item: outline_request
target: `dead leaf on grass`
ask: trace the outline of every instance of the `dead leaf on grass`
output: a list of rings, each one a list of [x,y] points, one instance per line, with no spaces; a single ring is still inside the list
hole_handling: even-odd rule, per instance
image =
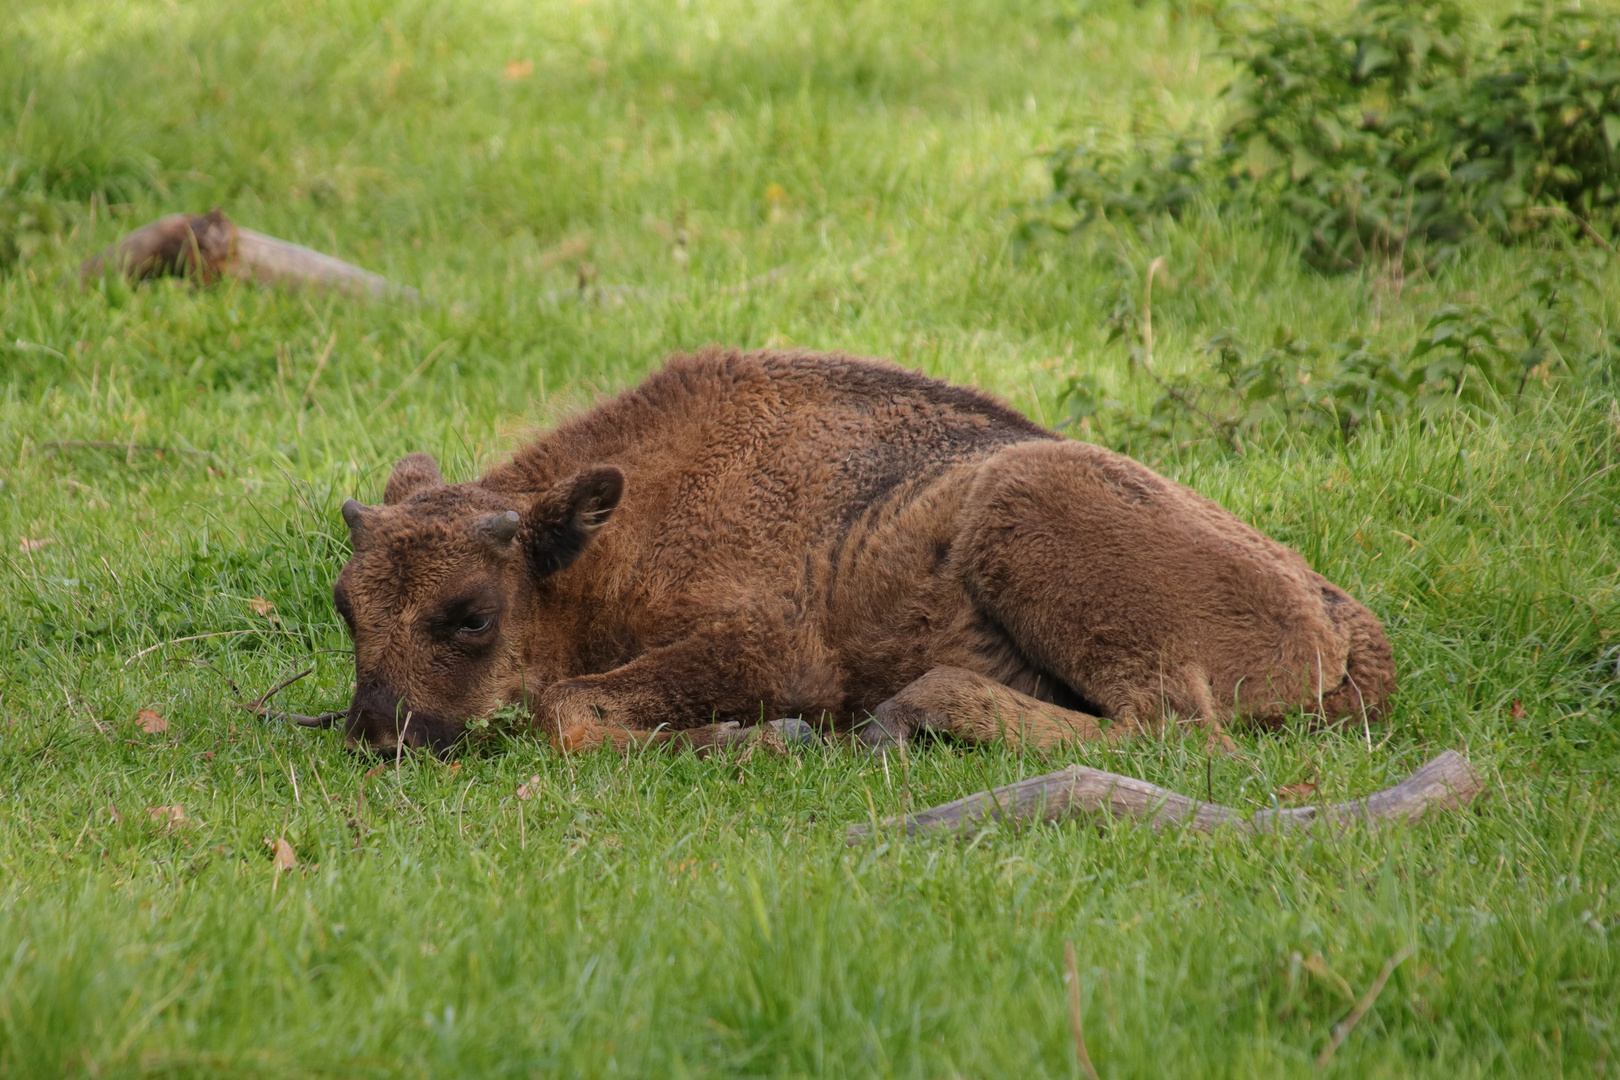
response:
[[[149,806],[145,809],[152,821],[172,829],[182,827],[190,824],[181,804],[159,806]]]
[[[538,259],[540,269],[547,270],[561,263],[572,260],[589,252],[591,245],[591,233],[585,232],[565,239],[539,254]]]
[[[1355,995],[1348,982],[1329,965],[1319,951],[1303,961],[1304,968],[1314,976],[1330,984],[1343,996],[1352,1001],[1356,1000]]]
[[[136,716],[136,723],[144,733],[153,734],[163,733],[169,730],[169,723],[166,718],[153,709],[141,709]]]
[[[1285,785],[1277,789],[1275,793],[1279,800],[1290,802],[1303,802],[1311,799],[1317,794],[1318,784],[1313,781],[1302,781],[1294,784]]]
[[[255,596],[248,601],[251,610],[260,617],[274,618],[276,609],[273,603],[261,597]]]
[[[31,538],[24,536],[19,539],[19,552],[28,553],[39,550],[56,542],[53,538]]]
[[[526,801],[539,794],[545,784],[542,778],[536,775],[530,777],[528,781],[517,788],[516,793],[519,799]]]
[[[1512,703],[1510,714],[1514,720],[1523,720],[1526,716],[1526,712],[1520,700],[1515,699]]]
[[[378,764],[367,770],[364,775],[363,782],[372,780],[381,776],[387,767],[383,764]]]
[[[504,77],[511,81],[523,81],[533,76],[535,66],[533,60],[519,60],[513,59],[506,64],[504,70]]]
[[[266,841],[267,845],[273,849],[274,863],[276,870],[284,872],[296,869],[299,863],[293,848],[284,838],[279,838],[273,841]]]

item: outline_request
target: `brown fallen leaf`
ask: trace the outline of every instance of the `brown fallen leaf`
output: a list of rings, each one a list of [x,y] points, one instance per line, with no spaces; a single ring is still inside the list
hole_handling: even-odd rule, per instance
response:
[[[513,81],[523,81],[533,76],[535,66],[533,60],[519,60],[513,59],[506,64],[504,70],[504,78]]]
[[[297,868],[299,863],[293,848],[284,838],[279,838],[273,841],[267,841],[267,845],[273,849],[274,864],[277,871],[289,871]]]
[[[149,734],[156,734],[168,731],[169,725],[167,719],[153,709],[141,709],[136,716],[136,722],[143,732]]]
[[[171,829],[185,826],[190,823],[181,804],[160,806],[149,806],[145,809],[152,821],[166,826]]]
[[[548,270],[557,265],[574,259],[587,253],[591,247],[591,233],[585,232],[565,239],[539,254],[538,261],[540,270]]]
[[[462,769],[462,763],[458,761],[450,764],[449,768],[451,772],[456,772]]]
[[[1354,992],[1346,980],[1331,968],[1319,951],[1303,961],[1304,968],[1314,976],[1330,984],[1343,996],[1352,1001],[1356,1000]]]
[[[1294,784],[1285,785],[1277,789],[1275,793],[1280,800],[1287,801],[1305,801],[1314,797],[1318,789],[1317,783],[1313,781],[1302,781]]]
[[[19,539],[19,552],[28,553],[39,550],[56,542],[53,538],[31,538],[24,536]]]
[[[1523,720],[1526,716],[1526,712],[1520,700],[1515,699],[1512,704],[1510,714],[1514,720]]]
[[[275,616],[275,604],[261,597],[255,596],[249,600],[249,607],[256,614],[262,617],[271,618]]]
[[[526,801],[539,794],[545,784],[542,778],[537,775],[530,777],[527,783],[521,785],[517,788],[516,793],[519,799]]]
[[[372,780],[381,776],[387,767],[383,764],[378,764],[367,770],[364,775],[363,782]]]

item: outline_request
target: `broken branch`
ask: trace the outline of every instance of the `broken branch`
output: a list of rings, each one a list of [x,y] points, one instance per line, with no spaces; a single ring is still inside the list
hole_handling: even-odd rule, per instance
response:
[[[251,703],[236,702],[237,706],[260,718],[268,720],[279,717],[305,728],[330,729],[347,715],[341,712],[328,712],[313,716],[288,712],[273,711],[268,706],[269,699],[286,687],[310,674],[314,669],[312,667],[282,680]],[[198,658],[191,661],[196,665],[209,669],[220,676],[234,695],[240,699],[243,695],[233,680],[217,667],[208,661]]]
[[[1306,826],[1322,819],[1339,828],[1360,821],[1414,822],[1432,810],[1460,808],[1470,803],[1484,787],[1462,754],[1447,749],[1399,784],[1360,800],[1320,807],[1266,809],[1247,817],[1235,809],[1187,798],[1142,780],[1078,765],[973,795],[917,813],[884,820],[878,831],[903,830],[906,836],[945,830],[969,837],[989,823],[1054,822],[1076,817],[1108,815],[1116,818],[1146,821],[1156,828],[1177,823],[1208,833],[1225,826],[1249,834]],[[873,834],[870,825],[852,825],[846,832],[847,843],[855,845]]]
[[[306,728],[331,729],[345,714],[338,712],[328,712],[313,716],[282,711],[273,711],[268,706],[268,700],[291,684],[300,680],[314,671],[314,667],[308,667],[302,671],[283,679],[250,704],[242,706],[248,711],[267,720],[279,717]]]
[[[1087,1080],[1099,1080],[1098,1074],[1091,1060],[1084,1036],[1079,980],[1073,939],[1065,941],[1065,973],[1068,986],[1068,1000],[1071,1029],[1077,1061]]]
[[[1396,954],[1388,959],[1366,993],[1357,1002],[1347,1017],[1332,1029],[1328,1043],[1315,1061],[1315,1068],[1319,1071],[1325,1067],[1339,1047],[1374,1004],[1395,969],[1416,951],[1415,945],[1407,945]]]
[[[242,707],[255,715],[267,720],[279,717],[302,727],[325,729],[331,729],[345,714],[338,712],[328,712],[313,716],[269,709],[268,701],[283,689],[314,672],[313,666],[302,671],[283,679],[253,702]]]

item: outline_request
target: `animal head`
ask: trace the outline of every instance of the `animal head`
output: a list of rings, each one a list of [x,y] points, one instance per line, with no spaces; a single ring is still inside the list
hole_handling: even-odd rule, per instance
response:
[[[442,750],[459,739],[469,721],[546,687],[530,685],[536,653],[544,655],[543,637],[568,632],[538,608],[539,586],[574,563],[619,504],[625,478],[617,468],[604,465],[584,469],[537,496],[493,492],[477,484],[447,485],[430,456],[414,453],[398,463],[386,484],[383,505],[368,507],[351,498],[342,508],[354,551],[334,585],[334,604],[353,638],[357,685],[347,718],[347,745],[392,753],[402,745]]]

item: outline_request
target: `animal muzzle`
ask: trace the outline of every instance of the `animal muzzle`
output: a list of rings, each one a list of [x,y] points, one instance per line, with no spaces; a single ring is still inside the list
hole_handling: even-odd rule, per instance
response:
[[[460,727],[430,713],[414,710],[384,685],[359,685],[347,714],[345,745],[352,750],[366,750],[381,754],[396,754],[403,749],[429,748],[439,750],[449,746],[460,734]]]

